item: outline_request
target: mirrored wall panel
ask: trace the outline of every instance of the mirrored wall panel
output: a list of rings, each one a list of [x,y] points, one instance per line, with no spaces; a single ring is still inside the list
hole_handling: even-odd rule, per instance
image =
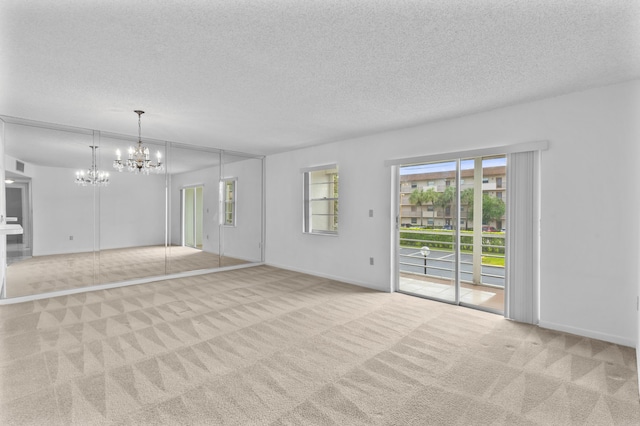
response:
[[[239,262],[260,262],[262,258],[262,211],[261,207],[263,203],[263,160],[258,158],[248,158],[235,154],[231,154],[224,152],[222,158],[221,196],[222,200],[221,211],[222,218],[221,237],[223,252],[224,264],[233,264]]]
[[[167,176],[164,164],[166,157],[166,143],[144,141],[144,147],[149,150],[150,164],[157,165],[157,152],[161,155],[161,166],[143,170],[136,167],[132,170],[126,165],[129,150],[136,147],[137,141],[119,139],[101,135],[97,162],[100,172],[109,174],[109,181],[107,185],[97,185],[98,190],[96,226],[98,227],[97,239],[99,249],[97,266],[98,282],[102,284],[163,275],[166,273],[166,240],[165,236],[167,216],[165,197]],[[115,168],[113,163],[119,158],[123,165],[121,169]]]
[[[170,223],[167,269],[171,273],[218,267],[223,264],[220,259],[219,214],[218,205],[219,201],[218,184],[220,177],[220,152],[203,150],[196,151],[185,145],[172,144],[170,148],[169,176],[170,200],[169,199]]]
[[[5,296],[11,298],[111,283],[133,283],[193,271],[206,271],[217,268],[263,262],[263,158],[173,142],[142,139],[149,168],[128,160],[139,144],[136,137],[3,117],[4,125],[5,206],[8,220],[23,226],[24,234],[7,236],[7,257]]]

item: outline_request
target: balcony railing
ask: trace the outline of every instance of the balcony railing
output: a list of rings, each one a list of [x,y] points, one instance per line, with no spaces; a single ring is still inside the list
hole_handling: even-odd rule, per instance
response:
[[[454,280],[455,276],[455,232],[451,230],[429,230],[401,229],[399,237],[400,248],[399,253],[399,259],[400,271],[404,273],[412,273],[435,278]],[[460,278],[461,282],[480,284],[484,286],[504,288],[505,280],[504,266],[505,252],[505,232],[482,232],[481,236],[482,246],[482,262],[479,282],[473,278],[473,231],[460,231]],[[429,247],[430,251],[429,256],[424,257],[419,250],[424,246]]]

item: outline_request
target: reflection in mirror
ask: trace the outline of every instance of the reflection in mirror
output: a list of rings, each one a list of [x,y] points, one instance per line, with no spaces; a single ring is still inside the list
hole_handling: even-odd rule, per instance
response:
[[[165,246],[166,206],[165,200],[166,176],[165,170],[152,170],[147,174],[130,171],[125,167],[119,171],[113,166],[119,150],[121,159],[126,161],[130,147],[135,146],[136,142],[102,135],[100,143],[98,167],[110,173],[110,181],[108,186],[99,187],[99,212],[98,219],[99,235],[99,260],[98,283],[120,282],[146,277],[163,276],[166,272],[165,262],[166,252]],[[144,140],[144,146],[150,150],[150,156],[154,161],[158,152],[165,158],[165,144]]]
[[[79,133],[33,127],[10,123],[5,123],[5,175],[14,177],[16,183],[20,182],[26,189],[23,193],[21,215],[17,220],[29,224],[21,242],[11,246],[6,275],[6,297],[22,296],[85,286],[94,284],[95,261],[94,256],[94,215],[95,187],[79,187],[75,182],[77,171],[90,169],[92,159],[93,131]]]
[[[263,172],[263,160],[233,153],[223,152],[222,157],[223,164],[222,169],[221,184],[224,202],[221,207],[223,217],[221,229],[222,250],[222,261],[224,266],[238,262],[260,262],[262,258],[262,202],[263,190],[262,186]],[[234,202],[232,206],[227,203],[231,195]],[[233,185],[233,194],[229,194],[229,184]]]
[[[218,185],[220,161],[220,154],[218,150],[195,149],[183,145],[171,143],[168,167],[170,179],[170,227],[171,231],[169,235],[167,271],[172,273],[220,267],[220,242],[218,228]]]
[[[14,182],[5,184],[7,212],[14,222],[23,225],[24,235],[9,237],[5,294],[7,298],[33,295],[109,283],[142,282],[171,274],[262,262],[263,214],[263,157],[223,153],[219,150],[144,139],[153,163],[160,151],[164,169],[146,174],[119,171],[113,166],[119,149],[122,161],[127,159],[129,146],[136,146],[138,138],[27,120],[3,118],[5,130],[4,147],[5,175]],[[99,176],[94,186],[91,175]]]

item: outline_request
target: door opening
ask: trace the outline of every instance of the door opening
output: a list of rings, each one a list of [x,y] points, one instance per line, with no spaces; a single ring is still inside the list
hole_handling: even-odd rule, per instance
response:
[[[22,177],[11,177],[12,183],[5,183],[5,188],[6,222],[12,224],[18,224],[22,226],[23,230],[23,234],[15,235],[7,235],[6,239],[7,259],[7,265],[30,258],[32,254],[31,212],[30,179]]]

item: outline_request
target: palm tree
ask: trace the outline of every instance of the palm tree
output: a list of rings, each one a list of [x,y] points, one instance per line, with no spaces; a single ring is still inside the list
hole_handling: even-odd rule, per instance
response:
[[[467,210],[466,211],[465,230],[468,230],[468,222],[473,219],[474,190],[474,188],[468,188],[463,190],[460,194],[460,200],[461,204],[465,206]]]
[[[425,192],[423,194],[424,202],[427,203],[431,203],[434,213],[435,211],[435,206],[438,199],[439,195],[434,189],[435,188],[430,188]],[[435,223],[435,218],[434,220],[434,225]]]
[[[438,194],[438,198],[435,204],[442,209],[443,213],[443,218],[445,215],[446,207],[450,206],[453,201],[455,197],[455,186],[447,186],[444,192]]]
[[[420,206],[420,225],[422,228],[423,224],[423,213],[422,208],[423,204],[426,204],[425,196],[425,192],[421,189],[414,189],[409,198],[409,202],[417,206]]]

